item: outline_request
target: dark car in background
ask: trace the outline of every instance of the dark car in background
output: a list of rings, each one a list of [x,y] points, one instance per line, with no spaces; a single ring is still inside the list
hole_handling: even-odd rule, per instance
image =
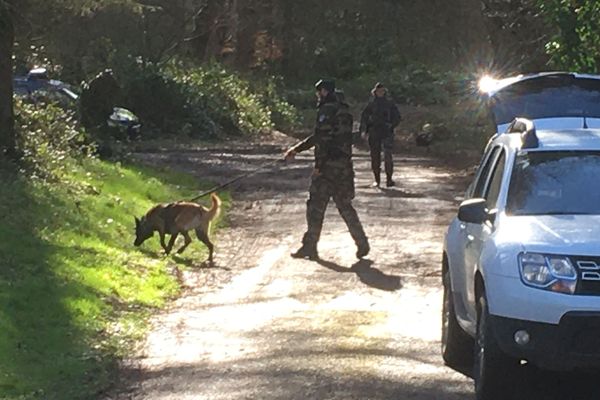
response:
[[[13,88],[15,95],[25,98],[33,102],[44,101],[50,100],[65,108],[74,108],[76,109],[80,107],[80,96],[72,86],[64,82],[58,80],[50,79],[47,68],[34,68],[28,72],[26,76],[15,76],[13,79]],[[141,128],[141,124],[139,118],[131,111],[121,107],[113,107],[111,112],[106,119],[106,127],[114,132],[116,137],[124,137],[133,138],[139,136]]]

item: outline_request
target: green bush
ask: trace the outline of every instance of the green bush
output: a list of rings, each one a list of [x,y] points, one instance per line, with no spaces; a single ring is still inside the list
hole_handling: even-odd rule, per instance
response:
[[[248,82],[237,75],[228,71],[218,64],[210,64],[203,67],[188,68],[181,62],[172,62],[165,69],[165,74],[179,84],[183,95],[186,99],[189,107],[205,109],[210,117],[224,130],[233,133],[258,133],[273,127],[271,120],[271,110],[261,102],[261,96],[251,90]]]
[[[286,90],[286,100],[296,108],[304,110],[307,109],[315,109],[317,101],[314,88],[310,85],[305,85],[309,88],[290,89]]]
[[[460,94],[463,78],[456,73],[431,69],[421,64],[410,64],[379,71],[366,73],[356,77],[345,86],[346,94],[352,98],[361,99],[367,98],[374,84],[379,81],[384,82],[395,101],[401,104],[420,105],[443,105],[448,104],[453,96]]]
[[[16,99],[15,104],[15,120],[18,150],[22,155],[21,159],[24,170],[32,177],[47,180],[56,180],[61,178],[70,166],[73,158],[90,157],[93,153],[94,148],[89,142],[84,131],[78,125],[74,111],[64,109],[52,104],[40,103],[32,104]]]
[[[189,99],[184,92],[184,88],[172,78],[165,75],[158,66],[151,64],[135,65],[132,70],[127,71],[127,75],[124,80],[124,90],[125,106],[133,111],[143,122],[148,133],[148,128],[155,128],[163,132],[174,133],[185,133],[189,134],[198,133],[198,136],[208,137],[213,136],[216,132],[214,124],[204,111],[204,107],[191,107]]]
[[[134,62],[117,72],[117,76],[122,83],[125,107],[129,108],[140,117],[146,128],[154,128],[162,134],[182,134],[195,137],[211,138],[223,133],[232,134],[256,134],[276,127],[280,129],[289,129],[294,126],[298,118],[294,108],[279,95],[281,82],[272,77],[267,79],[245,78],[238,73],[233,72],[216,63],[200,66],[192,66],[180,61],[173,61],[164,66],[148,63]]]
[[[394,97],[399,103],[428,105],[437,104],[444,104],[448,103],[450,96],[445,83],[451,78],[445,74],[431,70],[423,66],[417,65],[411,65],[406,69],[392,70],[390,76],[390,81],[389,86]]]
[[[300,122],[300,116],[296,107],[283,96],[284,90],[284,85],[283,78],[272,76],[267,79],[259,81],[258,86],[254,89],[261,94],[261,102],[267,106],[271,113],[271,120],[275,128],[282,130],[292,130],[298,127]]]

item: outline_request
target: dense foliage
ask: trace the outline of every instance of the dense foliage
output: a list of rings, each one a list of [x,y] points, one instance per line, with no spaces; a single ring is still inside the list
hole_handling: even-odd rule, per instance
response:
[[[549,25],[557,28],[546,45],[546,49],[551,59],[551,63],[558,68],[598,74],[600,66],[600,5],[597,1],[569,0],[538,0],[538,5]]]
[[[15,108],[17,139],[17,149],[22,154],[21,163],[31,177],[47,180],[56,180],[61,178],[68,170],[73,159],[92,156],[94,150],[93,146],[82,129],[78,125],[74,111],[62,109],[56,105],[43,103],[33,104],[17,100],[15,104]]]
[[[14,71],[21,74],[36,65],[50,66],[52,76],[77,85],[107,68],[114,70],[122,88],[121,105],[134,110],[141,118],[146,130],[144,137],[185,134],[193,137],[214,138],[221,134],[256,133],[273,128],[290,129],[298,122],[298,114],[313,106],[312,82],[322,76],[335,77],[353,101],[365,102],[373,82],[386,81],[398,103],[417,106],[452,105],[461,94],[471,95],[469,84],[483,74],[499,76],[548,69],[561,69],[597,72],[600,55],[600,4],[589,0],[472,0],[380,1],[375,4],[361,0],[305,1],[281,0],[59,0],[51,2],[36,0],[1,0],[0,18],[5,22],[0,37],[15,43]],[[4,96],[0,104],[0,120],[3,125],[0,146],[13,141],[9,121],[13,118]],[[0,59],[0,76],[7,76]]]
[[[198,138],[213,138],[221,134],[259,133],[274,128],[294,127],[298,120],[295,110],[283,98],[277,85],[282,83],[274,78],[252,80],[218,63],[210,63],[200,66],[194,65],[188,62],[172,61],[163,65],[148,63],[139,64],[126,68],[120,68],[118,77],[122,86],[123,104],[138,115],[146,126],[145,134],[150,135],[153,128],[155,133],[166,135],[185,135]]]

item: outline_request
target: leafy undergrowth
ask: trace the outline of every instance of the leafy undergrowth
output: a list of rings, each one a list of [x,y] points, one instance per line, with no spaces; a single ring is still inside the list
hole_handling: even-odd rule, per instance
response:
[[[198,182],[189,176],[137,167],[88,160],[72,168],[65,177],[70,182],[52,185],[34,181],[0,168],[0,315],[0,399],[93,399],[110,385],[119,359],[127,354],[144,334],[149,313],[177,294],[180,286],[169,269],[179,267],[175,261],[161,256],[157,239],[153,238],[138,249],[133,246],[133,215],[141,216],[153,203],[187,198],[201,188]],[[207,256],[204,247],[195,241],[180,261],[202,261]]]

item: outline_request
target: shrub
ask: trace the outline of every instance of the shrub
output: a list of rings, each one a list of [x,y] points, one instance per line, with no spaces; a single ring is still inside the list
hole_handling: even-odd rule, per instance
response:
[[[27,175],[45,180],[56,180],[63,176],[74,158],[89,157],[93,154],[93,146],[89,142],[84,131],[79,128],[74,111],[63,109],[53,104],[40,102],[32,105],[16,98],[15,105],[15,120],[18,150],[22,155],[22,165]]]
[[[419,64],[409,64],[404,66],[394,67],[376,73],[371,72],[360,75],[347,84],[345,88],[348,95],[353,98],[362,99],[367,97],[374,84],[378,81],[382,81],[388,88],[395,101],[402,104],[419,105],[425,105],[448,104],[453,96],[460,93],[463,79],[460,75],[452,72],[435,70]]]
[[[259,81],[258,85],[256,89],[261,95],[261,101],[271,111],[271,121],[276,129],[283,130],[292,130],[298,127],[300,122],[300,117],[297,108],[283,96],[284,90],[283,80],[279,77],[271,76],[265,80]]]
[[[211,138],[221,133],[234,134],[255,134],[273,128],[288,129],[294,126],[297,120],[296,110],[281,97],[278,88],[281,82],[272,77],[265,79],[246,79],[239,74],[231,71],[216,63],[200,66],[192,66],[180,61],[173,61],[163,66],[150,63],[133,62],[118,71],[118,78],[122,81],[125,107],[129,108],[140,117],[146,128],[154,128],[162,134],[183,134],[196,137]],[[254,80],[259,83],[250,84]]]
[[[237,75],[228,71],[219,64],[210,64],[203,67],[187,68],[182,62],[171,62],[164,70],[166,75],[180,85],[180,89],[189,106],[195,109],[205,109],[210,117],[224,130],[233,133],[258,133],[273,127],[271,120],[271,110],[261,102],[261,96],[251,90],[248,82]]]

